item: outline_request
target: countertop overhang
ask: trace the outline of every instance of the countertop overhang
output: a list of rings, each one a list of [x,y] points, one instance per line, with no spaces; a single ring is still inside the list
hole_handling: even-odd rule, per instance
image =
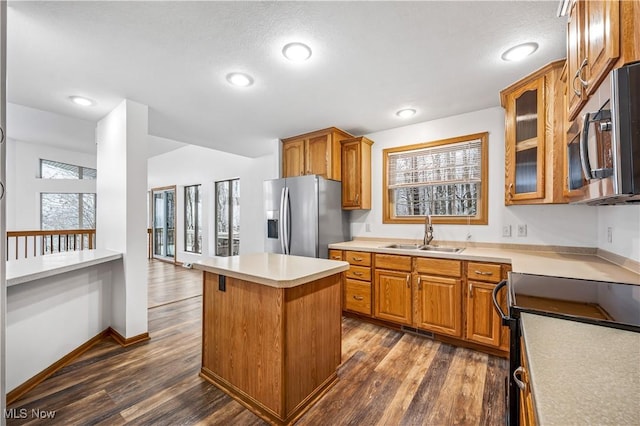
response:
[[[6,261],[6,277],[7,287],[57,275],[99,264],[123,258],[122,253],[110,250],[100,249],[93,250],[81,250],[50,254],[24,259]]]
[[[348,270],[350,265],[346,262],[298,256],[269,253],[253,253],[227,257],[217,257],[207,258],[193,263],[194,268],[200,270],[278,288],[289,288],[294,287]]]

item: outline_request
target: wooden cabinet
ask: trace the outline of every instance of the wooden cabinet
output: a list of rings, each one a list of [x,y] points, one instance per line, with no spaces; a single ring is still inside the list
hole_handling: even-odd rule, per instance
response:
[[[492,294],[495,287],[502,277],[502,268],[500,264],[469,262],[467,268],[466,321],[465,340],[503,349],[508,351],[508,336],[505,332],[506,327],[501,326],[501,319],[494,306]],[[506,312],[506,297],[503,289],[500,302]]]
[[[282,177],[292,177],[311,174],[320,175],[328,179],[341,181],[341,149],[340,140],[354,137],[339,129],[332,127],[288,138],[282,140]]]
[[[563,190],[564,108],[563,86],[560,77],[565,61],[561,60],[551,63],[500,92],[502,106],[505,110],[505,205],[519,204],[566,203]]]
[[[342,206],[344,210],[363,209],[371,209],[371,151],[372,141],[364,137],[359,137],[342,140],[341,144],[342,160]]]
[[[416,258],[415,262],[414,291],[414,327],[456,337],[462,337],[462,295],[461,266],[462,262],[455,260],[428,258]]]
[[[412,293],[411,270],[411,257],[403,256],[376,254],[374,262],[375,266],[375,312],[374,314],[376,318],[400,324],[412,325]]]
[[[625,64],[640,60],[640,1],[602,0],[577,0],[572,2],[569,12],[567,27],[567,71],[568,101],[568,119],[573,120],[579,115],[591,95],[595,93],[610,71]]]
[[[350,268],[345,274],[345,280],[343,300],[343,309],[368,316],[372,316],[372,300],[371,281],[372,277],[371,270],[371,253],[352,251],[345,251],[344,256],[344,260],[350,263]]]
[[[516,371],[516,376],[520,382],[519,385],[520,390],[519,413],[519,423],[523,426],[535,426],[537,421],[534,409],[531,388],[531,384],[528,371],[530,370],[527,361],[526,349],[523,338],[521,339],[521,351],[520,366]]]

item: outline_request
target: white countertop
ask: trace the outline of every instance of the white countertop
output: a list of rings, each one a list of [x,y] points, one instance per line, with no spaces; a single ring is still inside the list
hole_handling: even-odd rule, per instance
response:
[[[7,287],[76,270],[122,258],[122,253],[109,250],[99,250],[87,250],[73,251],[51,254],[24,259],[6,261],[6,275]]]
[[[461,253],[443,253],[415,250],[408,250],[384,248],[390,241],[358,240],[348,241],[329,245],[329,249],[350,250],[403,255],[477,261],[485,262],[510,263],[514,272],[603,281],[620,282],[640,285],[640,273],[636,273],[592,254],[561,253],[552,251],[516,250],[501,248],[466,247]]]
[[[349,264],[346,262],[297,256],[268,253],[256,253],[236,256],[207,258],[193,263],[193,268],[279,288],[289,288],[345,271],[349,268]]]
[[[521,313],[522,334],[525,344],[532,394],[537,418],[539,425],[640,425],[640,333],[622,330],[531,314]]]

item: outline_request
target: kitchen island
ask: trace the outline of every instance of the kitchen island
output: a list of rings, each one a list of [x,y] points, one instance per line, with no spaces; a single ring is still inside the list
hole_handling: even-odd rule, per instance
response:
[[[201,376],[223,390],[262,418],[274,424],[291,424],[325,393],[337,378],[336,370],[341,361],[341,274],[350,267],[347,262],[265,253],[257,253],[223,258],[211,258],[194,263],[194,268],[203,270],[203,335]]]

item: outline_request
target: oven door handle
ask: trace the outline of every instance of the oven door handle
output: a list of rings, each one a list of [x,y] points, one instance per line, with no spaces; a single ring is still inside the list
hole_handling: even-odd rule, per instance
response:
[[[498,294],[501,289],[506,286],[508,282],[507,280],[503,280],[495,286],[492,292],[492,297],[494,306],[496,310],[500,316],[502,320],[502,325],[511,325],[511,318],[509,318],[507,314],[505,314],[500,305],[498,301]]]
[[[579,150],[582,169],[585,180],[589,181],[593,179],[589,157],[588,146],[588,136],[591,119],[591,113],[586,113],[584,117],[583,128],[580,137]]]

